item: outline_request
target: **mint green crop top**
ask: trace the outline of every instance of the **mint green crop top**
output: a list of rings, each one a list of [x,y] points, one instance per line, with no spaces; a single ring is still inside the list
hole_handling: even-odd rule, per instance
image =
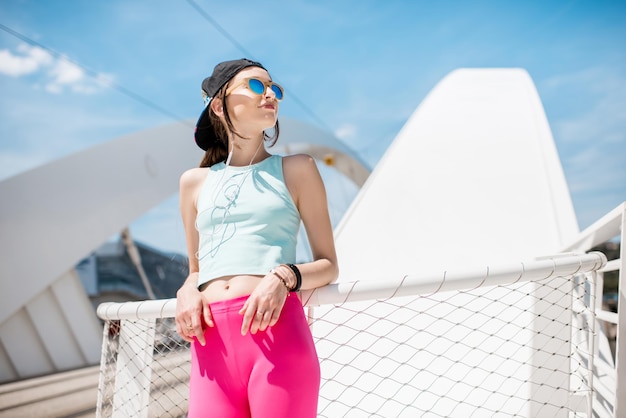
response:
[[[197,255],[199,262],[199,275],[198,286],[218,277],[240,274],[264,275],[277,265],[296,262],[296,241],[300,223],[300,215],[285,184],[281,156],[273,155],[258,163],[243,167],[226,166],[224,162],[218,163],[210,167],[206,180],[198,196],[197,207],[196,227],[199,232],[199,246]]]

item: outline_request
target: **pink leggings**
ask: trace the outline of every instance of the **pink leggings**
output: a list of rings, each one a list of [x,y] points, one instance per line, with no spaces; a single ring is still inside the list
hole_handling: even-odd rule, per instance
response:
[[[316,418],[320,379],[320,366],[310,330],[307,323],[302,305],[297,295],[292,293],[287,299],[277,324],[263,332],[241,334],[242,315],[238,313],[248,296],[210,304],[215,326],[205,330],[206,345],[202,346],[196,341],[192,345],[189,403],[188,418],[208,417],[231,418],[261,418],[265,417],[280,418]]]

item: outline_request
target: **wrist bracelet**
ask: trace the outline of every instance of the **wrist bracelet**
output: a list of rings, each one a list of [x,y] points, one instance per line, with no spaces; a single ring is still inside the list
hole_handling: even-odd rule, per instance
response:
[[[298,267],[293,264],[286,264],[286,266],[290,268],[294,273],[296,278],[296,283],[295,287],[291,289],[291,291],[296,292],[300,290],[301,289],[302,281],[302,277]]]
[[[275,275],[280,281],[287,289],[289,291],[291,291],[291,289],[288,285],[286,280],[274,269],[272,269],[271,268],[270,273]]]

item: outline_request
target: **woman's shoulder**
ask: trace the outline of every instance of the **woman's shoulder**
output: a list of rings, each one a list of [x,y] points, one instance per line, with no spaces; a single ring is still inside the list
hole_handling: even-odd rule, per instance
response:
[[[294,199],[297,203],[299,201],[298,197],[303,193],[316,193],[314,190],[322,183],[321,176],[314,158],[307,154],[296,154],[283,157],[283,169],[285,182],[290,191],[295,195]]]
[[[180,183],[181,187],[187,187],[199,184],[206,178],[209,168],[207,167],[198,167],[189,169],[182,173],[180,177]]]
[[[317,167],[314,158],[307,154],[292,154],[294,155],[283,156],[283,166],[285,170],[291,172],[296,172],[293,174],[306,174],[307,172],[311,173],[311,170],[317,171]]]

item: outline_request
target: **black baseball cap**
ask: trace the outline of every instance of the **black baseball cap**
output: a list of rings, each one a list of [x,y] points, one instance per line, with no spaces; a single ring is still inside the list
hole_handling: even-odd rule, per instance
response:
[[[206,151],[213,143],[217,141],[212,124],[208,115],[210,102],[217,92],[235,76],[240,71],[245,68],[254,66],[264,69],[263,65],[258,62],[243,58],[236,60],[225,61],[216,65],[211,76],[204,79],[202,83],[202,88],[203,96],[206,97],[206,105],[197,122],[195,132],[195,140],[197,145],[202,149]]]

